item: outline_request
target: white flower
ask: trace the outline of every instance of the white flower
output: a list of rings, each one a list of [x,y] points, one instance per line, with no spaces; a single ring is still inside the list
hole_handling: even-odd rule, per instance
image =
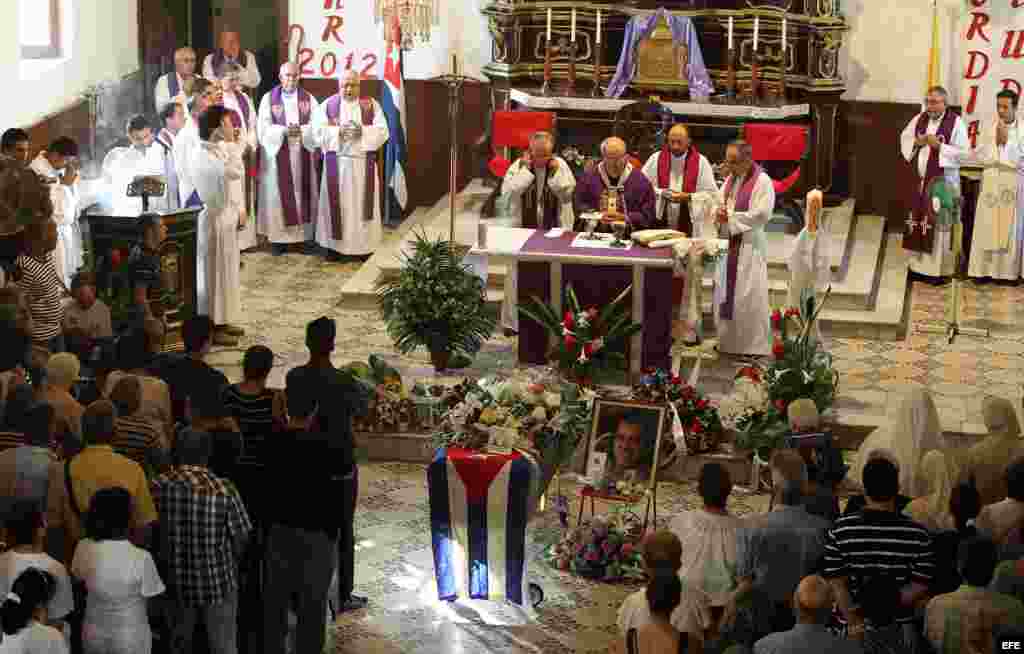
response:
[[[542,406],[536,406],[531,414],[531,417],[537,420],[543,421],[547,420],[547,414],[546,409]]]
[[[804,383],[810,383],[813,381],[813,377],[808,371],[804,370],[802,373],[804,381]]]
[[[580,356],[579,354],[578,361],[580,363],[586,363],[587,361],[587,357],[584,351],[581,348]]]
[[[543,400],[545,405],[549,407],[554,408],[560,406],[561,402],[561,398],[559,394],[550,392],[545,392],[543,396]]]
[[[590,323],[588,314],[585,312],[581,312],[577,314],[576,319],[577,324],[580,328],[584,328],[588,327]]]

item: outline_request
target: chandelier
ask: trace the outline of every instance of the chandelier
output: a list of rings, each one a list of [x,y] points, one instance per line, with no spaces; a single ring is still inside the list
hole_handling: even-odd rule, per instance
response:
[[[416,41],[422,44],[429,43],[431,35],[431,27],[439,25],[439,0],[375,0],[375,18],[377,23],[392,24],[393,17],[397,16],[402,35],[401,48],[405,50],[412,50]],[[389,42],[391,38],[391,31],[387,30]]]

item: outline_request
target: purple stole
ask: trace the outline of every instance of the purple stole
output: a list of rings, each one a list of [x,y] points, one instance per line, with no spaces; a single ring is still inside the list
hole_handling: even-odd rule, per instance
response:
[[[178,75],[176,70],[168,74],[168,86],[171,99],[175,97],[180,93],[180,87],[178,81]]]
[[[342,236],[338,159],[337,152],[332,150],[324,153],[327,177],[329,208],[331,216],[332,240],[341,240]],[[364,191],[364,214],[362,218],[365,223],[373,220],[374,212],[375,180],[377,152],[366,152],[365,156],[366,166],[366,187]],[[331,126],[337,126],[340,113],[341,94],[335,94],[326,101],[326,115]],[[372,99],[360,98],[361,117],[363,126],[371,126],[374,119],[375,111]]]
[[[227,59],[222,49],[218,49],[213,52],[212,57],[211,66],[215,77],[220,77],[221,68]],[[236,62],[245,69],[247,66],[247,59],[245,50],[239,49],[239,57]]]
[[[549,169],[545,178],[545,182],[540,194],[540,207],[537,206],[536,197],[536,189],[538,182],[534,171],[535,178],[524,194],[522,204],[522,228],[551,229],[560,226],[560,202],[554,197],[547,184],[553,174]]]
[[[734,313],[735,291],[739,257],[743,237],[742,233],[729,236],[729,242],[726,266],[726,292],[725,299],[720,308],[720,318],[726,320],[732,320]],[[755,163],[746,177],[739,186],[734,207],[734,212],[745,212],[749,210],[752,194],[762,169]],[[735,176],[730,176],[725,186],[724,195],[727,203],[736,181]]]
[[[920,181],[920,186],[915,193],[912,206],[912,217],[904,227],[903,247],[908,251],[931,253],[934,245],[934,220],[931,214],[931,205],[928,195],[928,187],[933,179],[943,176],[943,170],[939,165],[938,148],[928,147],[929,152],[924,179]],[[956,115],[947,109],[942,118],[936,136],[944,143],[949,143],[956,123]],[[927,133],[929,118],[928,113],[922,113],[915,126],[915,136],[922,136]],[[917,159],[920,150],[916,147],[911,162],[915,177],[918,173]]]
[[[310,222],[312,208],[311,179],[314,156],[303,147],[301,158],[302,189],[301,196],[302,210],[300,214],[296,205],[294,183],[290,155],[290,145],[286,140],[276,155],[277,181],[286,225],[293,226]],[[271,116],[273,125],[286,126],[287,121],[282,88],[279,84],[271,92]],[[299,87],[296,91],[298,98],[299,125],[309,124],[311,104],[309,93]]]
[[[244,117],[244,124],[246,129],[252,129],[251,116],[251,110],[248,97],[243,93],[235,93],[237,103],[241,110],[241,116],[236,112],[231,109],[231,114],[234,126],[238,128],[243,128],[242,118]]]

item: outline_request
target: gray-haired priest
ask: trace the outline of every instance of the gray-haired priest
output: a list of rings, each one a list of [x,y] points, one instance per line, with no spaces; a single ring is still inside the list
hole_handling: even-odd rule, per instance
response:
[[[264,96],[259,107],[257,127],[263,162],[260,168],[260,200],[258,210],[258,232],[268,237],[275,255],[283,254],[287,245],[313,240],[316,213],[319,195],[318,190],[319,183],[314,150],[303,145],[303,140],[311,141],[312,115],[318,110],[319,104],[313,96],[299,86],[300,71],[297,65],[287,61],[280,67],[279,78],[281,83]]]
[[[968,151],[968,138],[965,124],[960,117],[947,108],[948,93],[943,87],[935,86],[928,90],[925,102],[925,110],[913,118],[903,130],[900,143],[902,156],[911,164],[916,176],[912,197],[911,212],[904,225],[903,248],[910,251],[909,267],[912,272],[929,277],[937,278],[952,275],[955,263],[951,249],[951,233],[947,226],[936,225],[931,209],[929,187],[933,180],[943,179],[956,190],[960,188],[959,169],[961,160]]]
[[[501,203],[510,226],[550,229],[557,227],[572,229],[574,219],[572,201],[576,183],[574,175],[566,162],[553,154],[554,138],[550,132],[540,131],[531,135],[529,147],[518,160],[511,165],[503,178]],[[516,264],[510,262],[505,278],[505,299],[502,306],[502,325],[506,330],[518,331]]]
[[[379,194],[381,190],[377,173],[378,158],[377,151],[388,139],[389,133],[385,118],[379,105],[373,98],[360,98],[360,75],[348,69],[342,73],[339,92],[325,100],[313,115],[313,128],[302,140],[309,149],[322,148],[324,161],[317,222],[315,233],[317,243],[325,249],[327,261],[340,261],[343,256],[365,257],[373,253],[382,240]]]
[[[720,352],[732,354],[764,356],[772,352],[765,229],[772,216],[775,200],[774,188],[770,177],[753,161],[751,145],[743,141],[735,141],[727,147],[725,163],[730,173],[723,185],[719,199],[721,205],[716,214],[716,222],[720,237],[729,240],[727,255],[718,259],[713,307]]]

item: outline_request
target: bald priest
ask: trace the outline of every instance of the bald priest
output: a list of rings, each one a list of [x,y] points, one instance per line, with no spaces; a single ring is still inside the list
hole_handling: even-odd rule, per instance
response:
[[[601,211],[604,215],[603,221],[607,223],[622,219],[633,229],[643,229],[652,225],[655,219],[655,191],[646,176],[629,161],[625,142],[617,137],[609,137],[601,143],[602,160],[593,170],[583,175],[577,185],[576,194],[577,204],[583,212]],[[605,211],[601,198],[607,198],[613,188],[623,206],[616,206],[616,212]]]

